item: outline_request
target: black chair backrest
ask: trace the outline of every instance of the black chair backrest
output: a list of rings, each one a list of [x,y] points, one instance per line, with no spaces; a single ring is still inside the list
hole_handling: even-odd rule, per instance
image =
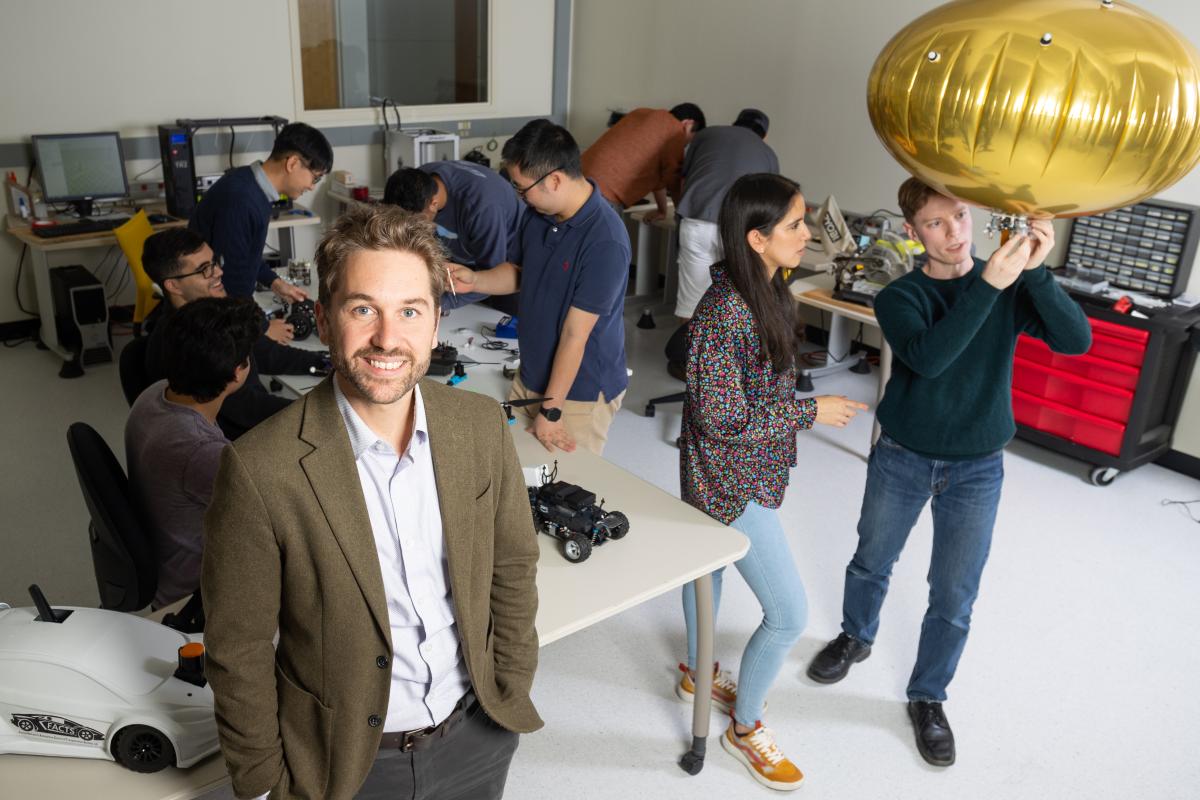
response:
[[[123,393],[131,407],[136,399],[151,383],[146,368],[146,352],[148,337],[143,336],[131,339],[125,346],[121,353],[119,360],[119,375]]]
[[[82,492],[91,517],[89,532],[93,562],[102,608],[120,611],[138,611],[150,604],[156,591],[157,567],[152,546],[132,495],[129,482],[122,467],[102,437],[87,423],[77,422],[69,426],[67,438]]]

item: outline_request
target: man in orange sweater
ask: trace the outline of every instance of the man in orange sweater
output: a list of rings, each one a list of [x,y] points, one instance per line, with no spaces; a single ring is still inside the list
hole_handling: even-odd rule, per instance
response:
[[[618,212],[653,193],[658,210],[647,216],[647,222],[665,218],[667,209],[667,193],[677,202],[681,191],[680,170],[688,142],[707,125],[702,111],[695,103],[682,103],[669,110],[638,108],[625,115],[582,154],[582,168],[585,176],[595,181],[604,197]]]

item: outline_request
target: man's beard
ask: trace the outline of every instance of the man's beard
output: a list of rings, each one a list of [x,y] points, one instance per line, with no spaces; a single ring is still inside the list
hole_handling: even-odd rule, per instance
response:
[[[407,395],[428,370],[431,358],[431,351],[425,352],[423,358],[416,357],[409,351],[398,348],[388,352],[367,348],[360,350],[349,360],[343,359],[336,339],[331,343],[330,357],[335,370],[342,378],[353,386],[360,396],[372,403],[384,405],[395,403]],[[401,358],[406,363],[395,370],[396,376],[386,381],[380,380],[360,368],[361,360],[369,358],[383,360],[394,358]]]

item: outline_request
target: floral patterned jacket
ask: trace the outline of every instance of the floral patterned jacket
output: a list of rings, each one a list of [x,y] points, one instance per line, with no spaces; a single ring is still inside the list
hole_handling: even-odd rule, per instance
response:
[[[795,366],[777,374],[770,363],[760,360],[760,338],[750,309],[719,266],[712,267],[713,283],[702,299],[690,323],[688,333],[687,385],[681,441],[681,493],[685,501],[728,525],[742,514],[750,500],[770,509],[781,506],[791,467],[796,465],[796,431],[812,428],[816,413],[815,399],[795,400]]]

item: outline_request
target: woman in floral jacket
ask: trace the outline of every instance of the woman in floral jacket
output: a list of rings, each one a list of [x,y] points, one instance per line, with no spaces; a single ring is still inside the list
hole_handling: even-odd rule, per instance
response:
[[[740,672],[740,690],[730,677],[715,668],[714,702],[729,709],[733,720],[722,738],[723,747],[746,766],[757,781],[774,789],[798,789],[804,774],[784,756],[761,721],[766,694],[806,624],[807,605],[803,586],[777,514],[796,458],[796,432],[820,423],[844,427],[864,405],[836,395],[795,400],[797,314],[781,271],[797,267],[811,235],[804,220],[805,201],[796,182],[774,174],[754,174],[741,177],[728,191],[717,220],[725,258],[712,267],[713,282],[697,308],[688,329],[687,387],[681,441],[681,484],[683,500],[748,536],[751,548],[736,566],[762,606],[764,618],[744,650]],[[696,652],[695,593],[690,583],[683,592],[689,656],[677,693],[687,700],[693,695]],[[714,573],[714,605],[719,603],[722,574]]]

